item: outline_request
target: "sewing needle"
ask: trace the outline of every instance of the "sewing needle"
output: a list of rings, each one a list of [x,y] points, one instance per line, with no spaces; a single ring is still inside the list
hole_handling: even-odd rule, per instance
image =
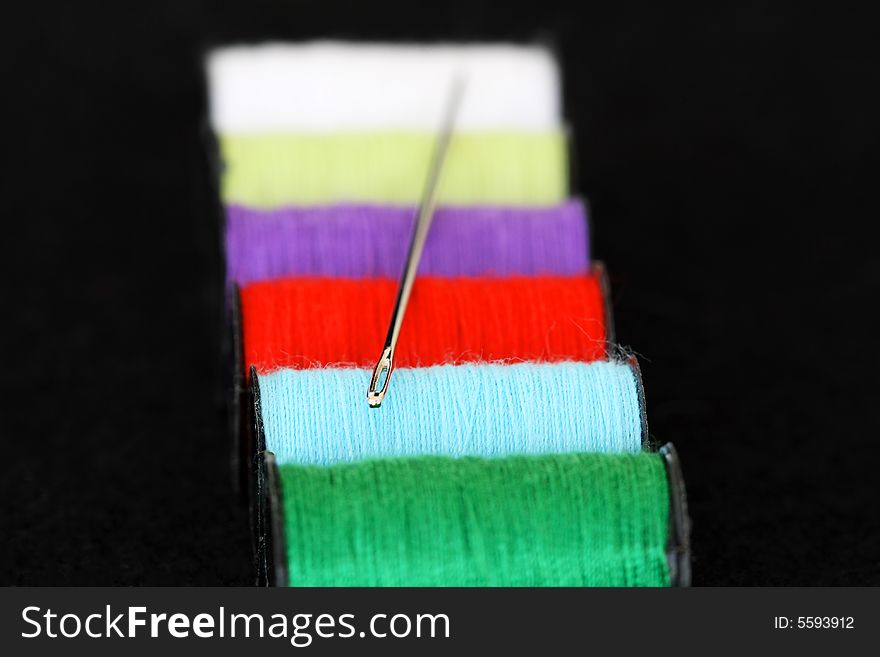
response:
[[[429,167],[428,177],[418,209],[414,228],[404,269],[399,283],[397,295],[381,357],[374,369],[367,395],[368,404],[372,408],[379,408],[387,392],[393,367],[394,352],[426,239],[433,217],[439,180],[452,135],[455,118],[464,90],[464,79],[456,76],[452,82],[447,107]],[[384,379],[379,386],[384,373]]]

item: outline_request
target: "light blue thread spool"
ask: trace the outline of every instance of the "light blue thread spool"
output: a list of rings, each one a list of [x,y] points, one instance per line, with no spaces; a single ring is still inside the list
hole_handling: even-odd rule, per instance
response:
[[[627,362],[567,362],[547,364],[529,363],[444,366],[395,370],[395,385],[380,409],[369,409],[363,392],[370,377],[370,370],[347,368],[280,370],[257,377],[266,450],[274,452],[278,462],[325,465],[377,457],[429,455],[501,457],[506,455],[576,452],[634,453],[641,450],[644,443],[640,380],[634,367]]]

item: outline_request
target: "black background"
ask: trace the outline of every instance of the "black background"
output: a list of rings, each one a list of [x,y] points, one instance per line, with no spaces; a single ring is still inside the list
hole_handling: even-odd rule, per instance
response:
[[[0,208],[3,216],[0,508],[0,584],[248,584],[251,576],[247,522],[229,486],[220,380],[221,255],[199,130],[205,108],[198,53],[209,43],[267,38],[555,38],[564,67],[567,113],[575,129],[579,166],[576,185],[591,201],[596,253],[612,271],[618,337],[642,356],[652,434],[675,442],[683,460],[692,510],[695,584],[880,584],[880,529],[875,368],[880,265],[873,233],[878,134],[876,31],[873,22],[836,2],[822,9],[803,3],[702,3],[687,7],[655,2],[578,4],[458,2],[224,2],[168,0],[145,3],[32,2],[3,18]]]

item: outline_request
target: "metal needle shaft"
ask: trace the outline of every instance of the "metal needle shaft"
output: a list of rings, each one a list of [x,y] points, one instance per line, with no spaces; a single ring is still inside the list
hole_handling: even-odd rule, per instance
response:
[[[464,79],[456,76],[452,83],[448,103],[439,135],[434,149],[426,183],[418,210],[404,269],[399,284],[396,300],[382,353],[373,373],[368,391],[367,400],[370,407],[375,408],[380,407],[388,388],[393,367],[394,352],[424,246],[433,217],[436,204],[437,191],[441,172],[452,136],[455,118],[464,90]]]

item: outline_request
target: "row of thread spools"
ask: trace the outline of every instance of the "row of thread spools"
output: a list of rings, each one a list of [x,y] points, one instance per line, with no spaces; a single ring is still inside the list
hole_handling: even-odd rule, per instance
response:
[[[252,511],[260,583],[329,586],[558,586],[687,584],[689,577],[685,495],[674,450],[648,440],[639,367],[615,348],[603,267],[591,261],[585,204],[569,192],[567,143],[556,60],[544,47],[480,45],[382,45],[314,43],[226,47],[207,57],[211,121],[219,150],[234,370],[233,425],[242,484]],[[445,80],[462,74],[468,82],[438,192],[439,201],[397,347],[394,384],[380,410],[368,408],[365,392],[381,348],[444,105]]]

